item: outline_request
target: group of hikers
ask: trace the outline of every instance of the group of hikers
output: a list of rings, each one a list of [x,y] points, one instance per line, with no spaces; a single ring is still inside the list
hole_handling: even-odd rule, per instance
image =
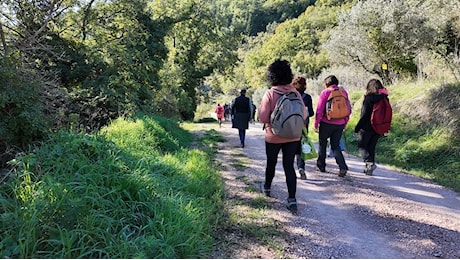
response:
[[[240,89],[240,96],[234,99],[230,105],[226,104],[222,107],[219,102],[215,110],[218,122],[220,128],[221,127],[223,120],[232,120],[232,128],[236,128],[239,130],[240,144],[241,147],[244,148],[245,142],[245,135],[246,131],[249,127],[249,122],[255,122],[255,117],[256,107],[250,99],[246,95],[246,89]]]
[[[329,139],[331,151],[339,169],[337,175],[344,178],[349,170],[343,154],[342,134],[348,123],[352,108],[348,98],[348,92],[340,85],[336,76],[330,75],[323,80],[324,88],[321,92],[315,110],[313,106],[311,96],[305,92],[306,88],[306,79],[301,76],[294,77],[289,62],[285,60],[277,59],[266,69],[266,78],[270,88],[264,95],[258,109],[258,121],[264,125],[265,135],[265,148],[266,158],[265,181],[260,183],[260,189],[265,195],[270,197],[272,183],[274,176],[279,152],[282,151],[282,162],[288,190],[287,209],[293,213],[297,212],[296,190],[297,184],[297,175],[293,165],[296,159],[296,165],[301,179],[306,179],[305,168],[305,162],[301,156],[301,137],[297,134],[281,136],[275,126],[273,115],[275,110],[279,110],[281,97],[293,92],[303,104],[300,117],[304,128],[308,129],[310,117],[314,118],[313,126],[314,130],[319,136],[319,145],[315,171],[326,172],[326,152]],[[382,99],[388,100],[388,93],[379,79],[371,79],[366,87],[360,118],[354,129],[354,135],[357,139],[360,154],[365,164],[364,173],[371,176],[376,168],[375,161],[376,146],[380,136],[387,134],[376,130],[372,123],[374,106]],[[233,100],[230,109],[232,121],[232,128],[238,128],[241,148],[245,148],[245,133],[249,126],[249,121],[254,120],[255,110],[251,101],[246,95],[246,89],[242,89],[239,96]],[[346,112],[341,116],[335,116],[332,107],[341,107]],[[330,97],[337,94],[347,102],[335,101]]]

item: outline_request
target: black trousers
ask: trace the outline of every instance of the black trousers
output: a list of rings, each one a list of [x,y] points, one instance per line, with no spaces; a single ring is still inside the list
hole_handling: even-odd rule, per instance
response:
[[[360,154],[363,159],[364,162],[367,162],[374,163],[375,161],[376,146],[378,141],[380,137],[381,136],[373,131],[370,131],[360,130],[358,140],[358,146]]]
[[[321,122],[319,126],[319,149],[318,153],[317,166],[321,169],[326,169],[326,159],[327,139],[330,138],[331,149],[333,150],[335,159],[337,164],[341,170],[348,170],[348,166],[346,164],[344,157],[340,148],[340,141],[344,127],[344,125],[338,125]]]
[[[295,142],[281,143],[277,144],[265,142],[267,162],[265,173],[265,188],[270,190],[275,173],[278,156],[280,150],[282,151],[282,155],[283,169],[284,169],[289,198],[295,198],[296,192],[297,179],[293,164],[295,156],[300,140]]]

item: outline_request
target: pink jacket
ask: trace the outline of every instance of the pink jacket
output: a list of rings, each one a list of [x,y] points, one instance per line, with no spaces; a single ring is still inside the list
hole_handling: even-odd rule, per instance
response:
[[[323,122],[331,124],[340,125],[344,124],[346,126],[349,120],[349,116],[343,119],[335,120],[328,120],[325,111],[327,100],[331,92],[329,89],[325,88],[320,94],[317,105],[315,116],[314,128],[317,129],[319,126],[320,122]],[[344,94],[348,99],[348,92],[344,89],[342,88]],[[335,85],[334,85],[330,87],[337,88],[339,87]],[[351,112],[351,106],[350,108],[349,106],[350,110]]]
[[[284,138],[273,134],[272,129],[270,123],[270,115],[274,110],[277,101],[280,95],[271,90],[272,89],[275,89],[279,91],[286,92],[291,91],[296,92],[298,97],[302,100],[301,96],[295,88],[290,85],[284,85],[282,86],[274,86],[269,90],[265,92],[264,96],[259,106],[259,110],[258,119],[260,122],[264,123],[265,127],[265,141],[269,143],[285,143],[289,142],[298,141],[300,138]],[[308,115],[306,109],[304,109],[304,121]]]

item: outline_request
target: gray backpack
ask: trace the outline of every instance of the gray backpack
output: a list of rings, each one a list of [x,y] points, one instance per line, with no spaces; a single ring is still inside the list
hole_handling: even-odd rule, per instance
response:
[[[281,96],[278,99],[275,107],[273,111],[270,116],[270,123],[274,134],[284,138],[298,138],[300,139],[305,122],[303,117],[305,108],[303,101],[299,98],[295,92],[288,92],[284,93],[273,89],[272,90]]]

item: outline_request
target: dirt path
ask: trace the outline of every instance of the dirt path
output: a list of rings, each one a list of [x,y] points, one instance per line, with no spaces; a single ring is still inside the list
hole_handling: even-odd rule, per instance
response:
[[[280,157],[278,163],[270,200],[269,216],[286,235],[282,241],[278,241],[282,249],[275,250],[266,245],[252,241],[236,229],[223,236],[225,246],[232,245],[232,250],[217,247],[215,258],[460,258],[460,195],[454,192],[416,177],[401,173],[379,164],[372,177],[363,174],[363,164],[360,158],[346,154],[345,158],[350,170],[345,178],[336,177],[338,169],[334,159],[327,158],[327,173],[313,172],[316,159],[308,160],[306,166],[307,180],[297,180],[297,199],[299,208],[298,215],[291,215],[284,206],[287,195],[285,180]],[[213,123],[202,127],[210,129],[214,128],[228,140],[219,147],[218,158],[223,166],[222,174],[226,183],[227,197],[233,201],[230,206],[234,208],[240,204],[237,200],[252,200],[261,195],[254,192],[258,182],[264,181],[265,159],[265,152],[262,128],[260,124],[251,125],[247,133],[245,148],[239,148],[237,129],[232,129],[229,123],[224,123],[221,129]],[[236,170],[232,164],[235,154],[242,156],[247,166],[244,170]]]

